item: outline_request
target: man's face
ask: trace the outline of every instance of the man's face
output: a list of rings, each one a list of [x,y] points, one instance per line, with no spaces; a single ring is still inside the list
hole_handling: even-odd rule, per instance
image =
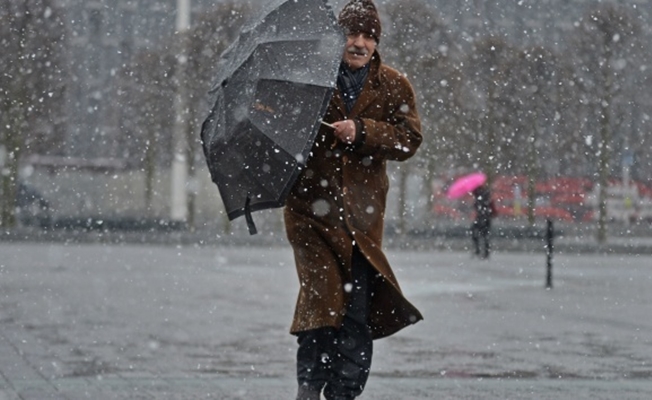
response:
[[[353,70],[357,70],[367,64],[370,60],[377,46],[376,40],[370,35],[365,33],[352,33],[347,36],[347,41],[343,57],[343,61]]]

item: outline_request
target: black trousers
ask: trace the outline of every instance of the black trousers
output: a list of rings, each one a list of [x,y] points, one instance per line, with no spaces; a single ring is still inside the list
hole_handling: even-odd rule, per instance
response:
[[[346,312],[341,328],[327,327],[303,332],[298,335],[297,376],[299,385],[306,385],[317,391],[323,391],[326,399],[352,399],[361,394],[367,381],[371,364],[373,345],[371,333],[367,323],[371,298],[372,280],[375,276],[374,269],[355,246],[352,261],[352,274],[353,282],[345,286],[345,291],[349,286],[351,290]]]
[[[490,234],[491,224],[489,220],[480,219],[476,219],[472,224],[471,229],[471,235],[475,250],[475,254],[484,258],[488,258],[490,253]],[[482,247],[481,242],[484,245],[482,249],[480,248]]]

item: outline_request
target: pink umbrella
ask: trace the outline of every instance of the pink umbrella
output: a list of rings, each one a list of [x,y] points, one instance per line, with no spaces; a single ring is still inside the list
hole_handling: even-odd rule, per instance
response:
[[[486,175],[481,172],[478,172],[466,175],[459,178],[450,186],[447,192],[447,197],[450,199],[456,199],[461,197],[479,187],[485,183],[487,179]]]

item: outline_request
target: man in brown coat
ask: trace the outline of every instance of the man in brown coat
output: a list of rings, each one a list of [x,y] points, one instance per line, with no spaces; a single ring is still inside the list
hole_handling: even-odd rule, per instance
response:
[[[284,212],[287,235],[293,248],[300,286],[291,332],[298,336],[297,371],[299,387],[298,400],[319,400],[322,390],[327,400],[352,399],[361,394],[368,377],[372,353],[372,341],[392,334],[423,318],[418,310],[405,299],[382,249],[383,224],[389,183],[386,171],[386,161],[403,161],[414,155],[422,140],[413,89],[407,79],[395,70],[383,64],[376,49],[381,33],[381,26],[376,8],[371,0],[351,0],[339,14],[339,23],[348,37],[338,77],[338,86],[324,119],[331,127],[324,125],[318,135],[306,167],[289,195]]]

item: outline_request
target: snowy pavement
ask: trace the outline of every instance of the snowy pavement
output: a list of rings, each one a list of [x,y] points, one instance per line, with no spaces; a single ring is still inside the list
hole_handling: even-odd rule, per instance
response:
[[[291,250],[286,247],[225,247],[0,243],[0,399],[291,399],[295,398],[294,357],[296,346],[288,331],[297,289]],[[554,255],[553,290],[545,290],[545,256],[540,252],[530,254],[498,252],[489,260],[474,259],[462,252],[393,250],[387,253],[407,297],[421,310],[426,320],[391,337],[375,342],[374,366],[362,400],[433,399],[652,399],[652,289],[652,256],[602,255]]]

